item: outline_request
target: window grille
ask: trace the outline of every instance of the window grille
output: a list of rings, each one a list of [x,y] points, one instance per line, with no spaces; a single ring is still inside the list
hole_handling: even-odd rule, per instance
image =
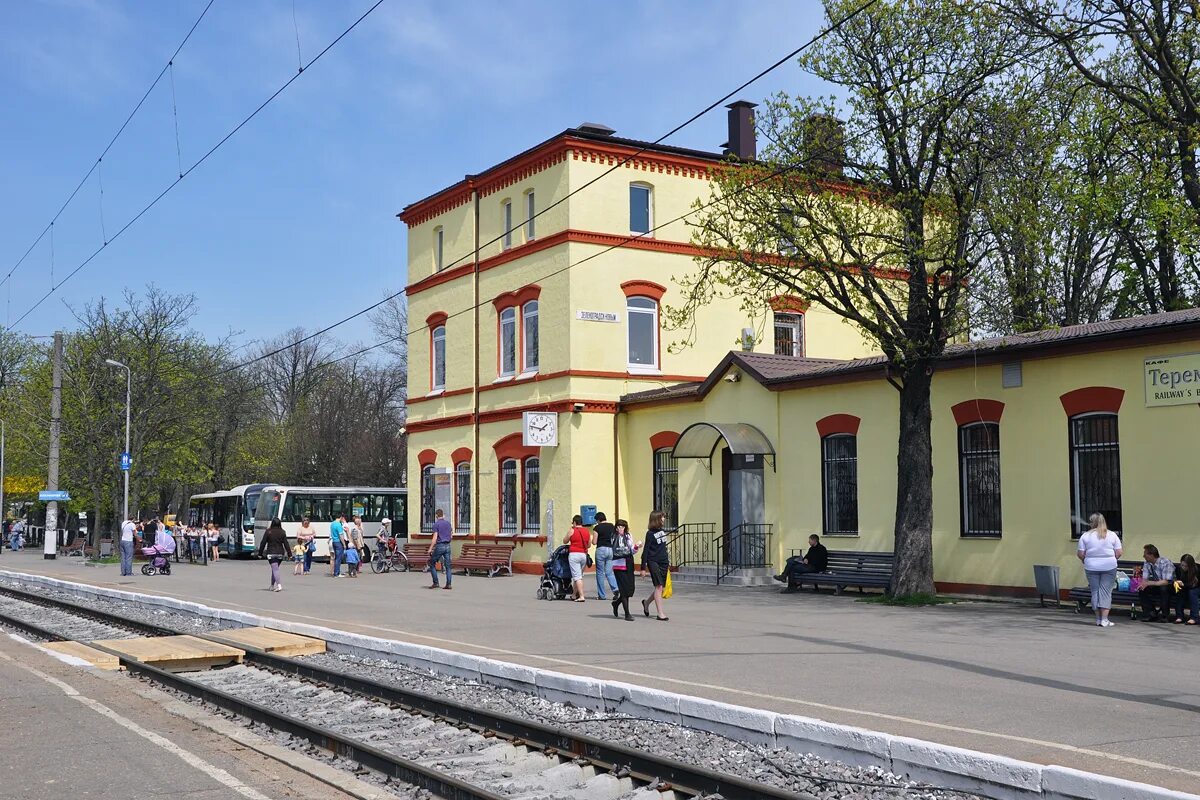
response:
[[[678,469],[677,460],[673,457],[671,448],[655,450],[653,457],[653,494],[654,510],[661,510],[666,516],[666,527],[671,530],[679,525],[678,512]]]
[[[822,439],[823,528],[825,534],[858,534],[857,452],[856,436],[848,434],[833,434]]]
[[[1000,536],[1002,531],[1000,452],[999,425],[993,422],[978,422],[959,427],[959,445],[961,532],[963,536]]]
[[[800,357],[804,355],[803,328],[803,316],[799,314],[777,313],[774,316],[774,351],[776,355],[783,355]]]
[[[422,468],[421,479],[421,532],[432,532],[435,516],[435,480],[433,472],[434,468],[431,464]]]
[[[516,460],[510,459],[503,462],[500,469],[500,535],[515,535],[518,531],[518,465]]]
[[[1123,530],[1122,515],[1118,420],[1116,414],[1098,413],[1080,415],[1069,419],[1070,446],[1072,537],[1077,538],[1089,529],[1088,518],[1093,513],[1102,513],[1110,530]]]
[[[536,458],[527,458],[524,463],[524,523],[522,533],[526,535],[538,535],[540,531],[540,460]]]
[[[470,462],[462,462],[455,467],[455,525],[458,530],[469,530],[471,525],[471,467]]]

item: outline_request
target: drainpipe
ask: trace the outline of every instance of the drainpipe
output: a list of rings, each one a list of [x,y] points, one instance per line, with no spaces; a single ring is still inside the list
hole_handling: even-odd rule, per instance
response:
[[[479,543],[481,519],[481,473],[482,459],[480,449],[480,237],[479,229],[480,215],[480,200],[478,187],[474,183],[475,176],[469,174],[466,179],[472,191],[473,213],[473,297],[474,306],[473,365],[473,458],[474,464],[472,486],[474,496],[473,505],[472,524],[475,530],[475,542]]]
[[[619,404],[616,411],[613,415],[612,438],[612,451],[614,460],[613,469],[614,493],[613,507],[614,511],[614,520],[620,518],[619,493],[619,476],[620,472],[619,465],[620,456],[619,449],[619,427],[618,422],[621,411]]]

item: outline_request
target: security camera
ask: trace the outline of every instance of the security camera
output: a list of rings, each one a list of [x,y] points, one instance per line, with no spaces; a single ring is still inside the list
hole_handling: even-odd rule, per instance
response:
[[[724,381],[731,383],[737,383],[740,379],[740,374],[736,372],[733,372],[728,374],[724,377]]]
[[[583,412],[586,407],[584,403],[580,402],[573,403],[572,409],[575,413],[579,413]]]

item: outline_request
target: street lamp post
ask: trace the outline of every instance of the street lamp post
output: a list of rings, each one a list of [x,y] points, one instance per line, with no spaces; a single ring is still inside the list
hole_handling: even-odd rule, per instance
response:
[[[106,359],[105,363],[110,366],[126,370],[127,376],[127,392],[125,438],[125,448],[124,452],[130,459],[130,429],[131,407],[131,370],[127,365],[112,359]],[[129,517],[129,475],[131,467],[127,468],[122,464],[124,476],[124,494],[123,521],[127,521]]]

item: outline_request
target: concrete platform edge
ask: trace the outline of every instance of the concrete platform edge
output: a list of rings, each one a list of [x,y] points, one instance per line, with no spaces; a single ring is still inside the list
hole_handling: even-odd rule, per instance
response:
[[[249,626],[260,625],[323,639],[336,650],[374,658],[384,654],[413,667],[527,691],[556,702],[565,702],[593,710],[614,712],[685,725],[737,740],[814,754],[853,765],[881,767],[894,774],[934,784],[979,791],[999,800],[1038,798],[1053,800],[1200,800],[1200,796],[1051,764],[1045,765],[795,715],[779,714],[626,683],[603,681],[434,647],[361,635],[315,625],[287,621],[159,596],[72,582],[39,575],[0,569],[0,575],[91,597],[101,596],[176,609]]]

